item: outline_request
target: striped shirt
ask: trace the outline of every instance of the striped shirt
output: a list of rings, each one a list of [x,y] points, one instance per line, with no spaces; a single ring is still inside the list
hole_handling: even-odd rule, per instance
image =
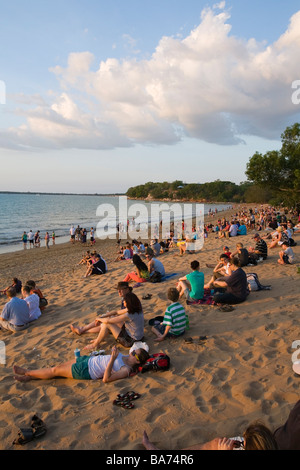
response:
[[[182,334],[185,330],[186,326],[186,316],[184,307],[178,302],[175,302],[168,306],[165,312],[164,317],[163,324],[171,326],[169,333],[176,335]]]
[[[266,242],[262,239],[261,239],[256,243],[255,250],[256,251],[260,252],[258,253],[264,258],[262,259],[266,259],[268,254],[268,251]]]

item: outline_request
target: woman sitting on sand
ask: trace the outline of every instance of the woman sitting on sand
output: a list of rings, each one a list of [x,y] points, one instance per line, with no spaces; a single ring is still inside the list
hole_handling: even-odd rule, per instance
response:
[[[130,348],[134,342],[143,340],[144,334],[144,317],[141,304],[137,296],[131,292],[128,292],[124,297],[124,304],[125,308],[117,311],[112,311],[100,317],[97,317],[95,321],[84,327],[75,327],[74,325],[70,325],[71,330],[77,334],[80,335],[87,332],[93,333],[97,332],[98,334],[96,340],[92,340],[90,345],[88,345],[83,349],[88,350],[96,350],[105,337],[111,332],[118,343],[119,343],[126,348]]]
[[[142,283],[147,281],[148,280],[150,276],[147,265],[143,262],[139,255],[135,254],[134,253],[132,260],[133,264],[135,265],[136,271],[137,272],[134,272],[128,273],[124,279],[124,282],[127,282],[134,281],[138,283]]]
[[[21,382],[27,382],[31,380],[41,379],[42,380],[58,377],[72,378],[78,380],[93,380],[102,379],[105,383],[128,377],[134,372],[139,365],[143,365],[149,357],[148,353],[143,349],[137,349],[129,355],[124,355],[119,352],[116,346],[113,346],[111,355],[85,356],[81,356],[75,359],[53,367],[33,370],[25,369],[16,365],[12,368],[15,374],[15,379]]]

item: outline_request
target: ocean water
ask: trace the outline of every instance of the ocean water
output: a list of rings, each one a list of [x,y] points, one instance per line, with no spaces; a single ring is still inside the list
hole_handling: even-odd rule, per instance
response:
[[[21,238],[24,231],[28,232],[40,230],[41,246],[44,246],[44,237],[47,230],[51,236],[53,230],[56,235],[56,243],[61,243],[70,240],[69,231],[71,226],[86,228],[89,233],[91,227],[96,228],[98,223],[104,218],[103,210],[107,207],[114,207],[118,218],[120,206],[120,198],[116,196],[75,195],[0,193],[0,253],[17,251],[23,249]],[[127,205],[130,213],[135,214],[133,204],[142,204],[147,208],[148,218],[147,223],[151,221],[151,211],[153,204],[162,204],[157,201],[151,202],[127,200]],[[216,208],[220,211],[228,208],[230,204],[204,204],[204,214]],[[113,230],[117,222],[112,212],[106,212],[107,225]],[[129,221],[133,215],[129,215]],[[122,200],[124,205],[124,196]],[[181,206],[183,212],[183,203]]]

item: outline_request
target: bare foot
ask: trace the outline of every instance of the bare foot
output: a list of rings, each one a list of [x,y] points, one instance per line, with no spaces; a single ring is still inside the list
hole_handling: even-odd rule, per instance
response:
[[[23,375],[24,376],[26,374],[27,370],[16,365],[14,365],[13,368],[14,373],[19,375]]]
[[[14,376],[15,380],[22,382],[27,382],[33,379],[29,376],[21,375],[20,376],[16,375]]]
[[[92,351],[96,350],[96,349],[100,346],[92,342],[88,345],[86,345],[83,349],[83,350]]]
[[[77,334],[77,335],[81,335],[82,331],[82,327],[76,327],[72,324],[71,323],[70,327],[72,331],[73,332]]]

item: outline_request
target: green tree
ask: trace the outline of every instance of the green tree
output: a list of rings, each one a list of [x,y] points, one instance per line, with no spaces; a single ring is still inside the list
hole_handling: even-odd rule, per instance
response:
[[[263,155],[257,152],[252,156],[247,164],[246,175],[249,180],[261,187],[267,188],[271,190],[281,198],[283,202],[293,206],[298,203],[300,190],[300,124],[296,123],[292,126],[287,128],[281,136],[282,145],[280,150],[269,151]]]

